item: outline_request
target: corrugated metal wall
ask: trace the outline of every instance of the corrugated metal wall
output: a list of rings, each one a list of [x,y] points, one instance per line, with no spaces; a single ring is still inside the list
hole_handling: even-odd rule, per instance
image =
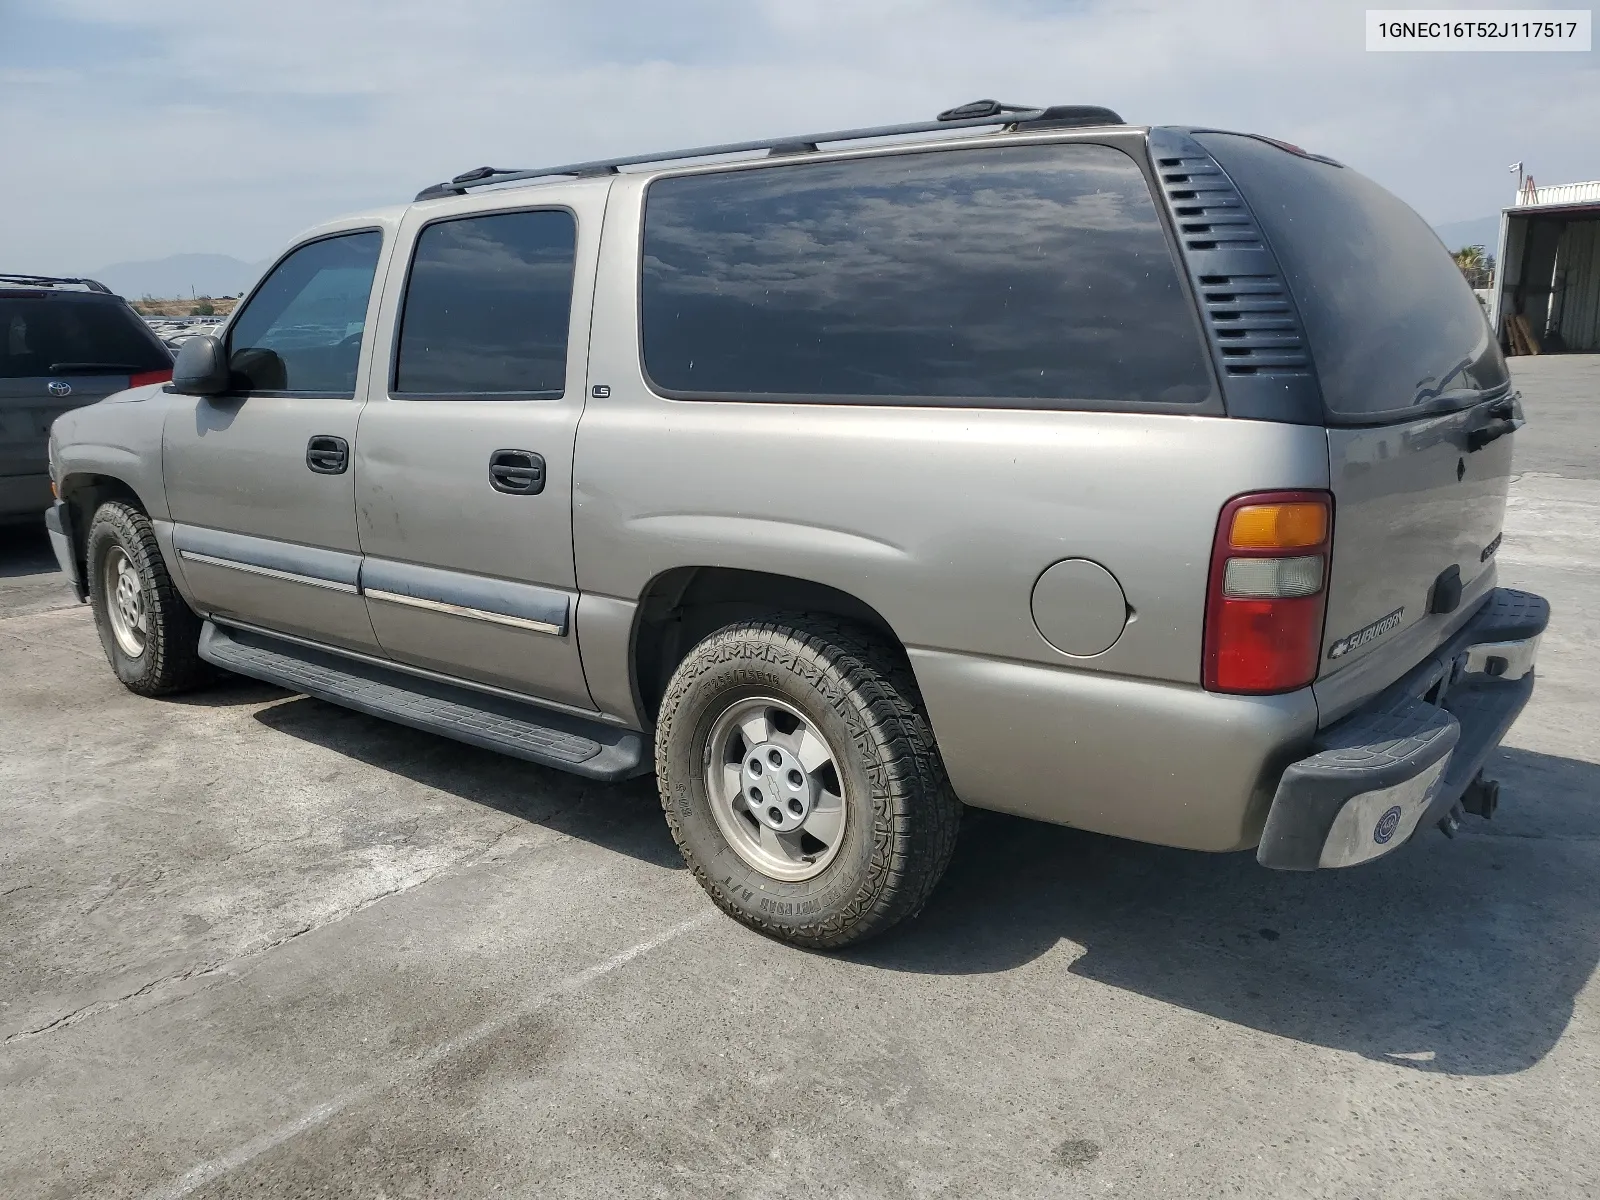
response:
[[[1588,219],[1570,221],[1563,232],[1557,250],[1555,277],[1558,311],[1552,314],[1553,324],[1567,350],[1577,352],[1600,352],[1600,217]]]

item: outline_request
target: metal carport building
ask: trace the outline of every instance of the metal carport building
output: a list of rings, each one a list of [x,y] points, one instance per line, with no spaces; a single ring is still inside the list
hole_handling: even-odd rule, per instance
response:
[[[1514,204],[1502,211],[1496,261],[1491,320],[1503,347],[1512,352],[1526,351],[1522,331],[1532,333],[1534,352],[1600,352],[1600,181],[1538,188],[1530,176],[1519,190]],[[1525,317],[1526,325],[1515,331],[1511,328],[1515,316]]]

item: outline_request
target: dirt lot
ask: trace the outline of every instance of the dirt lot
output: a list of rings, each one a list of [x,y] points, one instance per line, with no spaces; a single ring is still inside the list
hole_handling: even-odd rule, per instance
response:
[[[158,299],[144,298],[130,302],[133,308],[143,316],[181,317],[191,315],[202,300],[210,304],[214,310],[213,315],[219,319],[231,313],[238,302],[238,298]]]
[[[1493,767],[1505,783],[1500,814],[1353,872],[1286,875],[1260,870],[1251,854],[1204,857],[996,817],[974,821],[933,904],[910,928],[856,952],[828,957],[781,948],[715,915],[674,854],[648,780],[616,788],[584,783],[241,680],[174,703],[136,699],[112,681],[87,614],[63,591],[38,535],[7,536],[0,552],[0,1189],[5,1197],[814,1196],[1594,1196],[1600,1176],[1600,885],[1600,357],[1517,359],[1529,413],[1501,558],[1501,581],[1542,591],[1556,607],[1535,697]]]

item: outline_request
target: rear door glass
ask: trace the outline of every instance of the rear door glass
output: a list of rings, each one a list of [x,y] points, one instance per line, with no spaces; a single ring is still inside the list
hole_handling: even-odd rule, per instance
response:
[[[229,328],[230,365],[240,390],[290,392],[329,397],[353,395],[369,300],[383,236],[375,230],[320,239],[296,249],[274,268]]]
[[[1018,407],[1147,404],[1196,405],[1212,395],[1212,379],[1196,321],[1144,175],[1131,157],[1109,146],[1070,144],[939,151],[668,178],[650,185],[645,212],[641,314],[644,364],[655,388],[678,398],[812,399],[864,403],[958,403]]]
[[[65,375],[127,374],[171,368],[171,356],[140,324],[139,319],[119,301],[52,298],[0,297],[0,378],[22,378]]]
[[[576,222],[566,210],[538,210],[451,219],[430,224],[420,232],[407,284],[393,390],[394,394],[560,398],[564,392],[576,246]]]
[[[1508,382],[1507,368],[1478,301],[1436,234],[1408,205],[1356,171],[1294,154],[1252,136],[1199,132],[1195,136],[1229,174],[1246,198],[1283,270],[1303,322],[1330,419],[1338,424],[1412,419],[1430,410],[1465,406]]]

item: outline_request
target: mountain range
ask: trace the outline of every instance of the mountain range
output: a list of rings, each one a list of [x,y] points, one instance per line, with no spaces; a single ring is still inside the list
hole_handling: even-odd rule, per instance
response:
[[[88,272],[88,276],[103,283],[114,292],[130,299],[234,296],[248,290],[272,260],[250,263],[225,254],[183,253],[158,259],[116,263]]]

